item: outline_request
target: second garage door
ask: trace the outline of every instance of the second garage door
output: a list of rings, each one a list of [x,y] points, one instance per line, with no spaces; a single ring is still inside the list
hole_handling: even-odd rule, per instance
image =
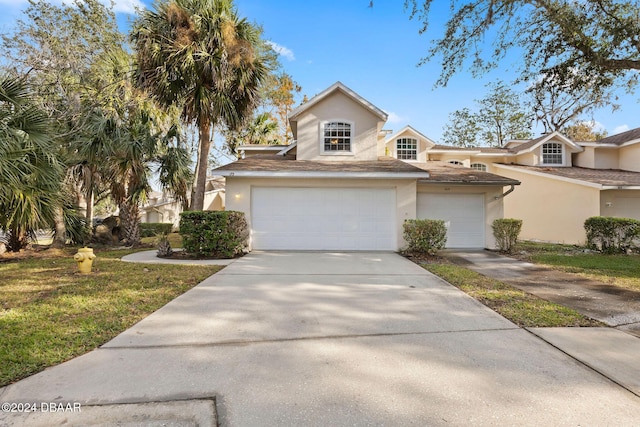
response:
[[[397,250],[396,225],[396,189],[382,188],[302,188],[256,187],[252,189],[251,200],[252,244],[254,249],[271,250]]]
[[[437,219],[444,220],[447,226],[447,248],[485,248],[484,217],[484,194],[449,194],[427,193],[417,193],[417,217],[423,219]]]

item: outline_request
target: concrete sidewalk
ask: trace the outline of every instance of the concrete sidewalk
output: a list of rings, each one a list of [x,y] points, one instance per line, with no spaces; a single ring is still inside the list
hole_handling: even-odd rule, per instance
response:
[[[501,255],[492,251],[482,250],[469,251],[447,250],[443,255],[452,261],[484,275],[502,281],[539,297],[571,308],[585,315],[618,329],[640,337],[640,292],[624,289],[578,276],[554,270]]]
[[[188,425],[206,410],[220,426],[511,425],[601,425],[634,426],[640,418],[640,402],[638,384],[639,373],[625,363],[640,351],[639,340],[617,330],[597,328],[588,336],[579,329],[523,330],[418,266],[394,253],[313,253],[273,252],[248,254],[190,290],[99,349],[7,387],[0,392],[1,402],[78,402],[96,413],[93,424],[113,422],[105,417],[121,410],[121,423],[149,425]],[[74,413],[0,414],[0,424],[17,425],[83,424]],[[568,350],[597,354],[590,363],[578,361]],[[177,406],[186,401],[171,419],[171,405]],[[132,414],[122,408],[134,408],[139,412]],[[607,373],[599,365],[611,368]]]

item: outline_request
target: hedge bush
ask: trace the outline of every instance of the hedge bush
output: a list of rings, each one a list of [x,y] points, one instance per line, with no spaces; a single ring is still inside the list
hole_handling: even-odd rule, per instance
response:
[[[509,218],[500,218],[493,221],[492,227],[493,229],[493,234],[496,240],[496,245],[499,251],[510,253],[517,242],[522,226],[522,220]]]
[[[172,232],[173,227],[173,223],[140,223],[140,231],[141,237],[153,237],[159,235],[168,234]]]
[[[249,229],[243,212],[231,211],[190,211],[181,213],[180,226],[180,233],[182,238],[184,251],[199,256],[221,258],[232,258],[240,254],[246,249],[249,235]]]
[[[587,245],[592,249],[598,250],[608,254],[624,252],[637,246],[637,239],[640,238],[640,221],[628,218],[602,217],[589,217],[584,224],[587,237]]]
[[[411,219],[405,221],[403,225],[404,230],[403,235],[408,244],[407,251],[411,253],[421,253],[433,255],[439,250],[444,248],[447,240],[445,223],[443,220],[421,219]]]

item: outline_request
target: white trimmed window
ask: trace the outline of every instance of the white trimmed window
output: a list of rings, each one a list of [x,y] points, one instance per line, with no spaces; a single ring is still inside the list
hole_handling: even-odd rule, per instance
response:
[[[487,171],[487,167],[485,164],[479,163],[472,163],[470,166],[471,169],[485,172]]]
[[[456,160],[452,160],[447,163],[451,164],[464,166],[463,162]]]
[[[338,121],[324,123],[323,134],[323,148],[324,152],[351,152],[352,125],[350,123]]]
[[[542,160],[543,164],[554,165],[559,165],[563,164],[563,144],[553,142],[549,142],[542,145]]]
[[[417,140],[413,138],[400,138],[396,140],[396,155],[397,159],[404,160],[417,160]]]

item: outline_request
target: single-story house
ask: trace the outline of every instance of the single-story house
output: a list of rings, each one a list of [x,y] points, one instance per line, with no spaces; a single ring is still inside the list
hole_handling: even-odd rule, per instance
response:
[[[504,217],[523,219],[521,239],[578,244],[585,243],[586,237],[583,222],[591,216],[608,216],[640,219],[640,128],[635,129],[605,138],[596,142],[575,142],[557,132],[545,135],[535,139],[522,141],[510,141],[500,148],[478,147],[465,148],[437,145],[427,139],[412,128],[408,127],[385,140],[385,149],[393,157],[409,162],[439,161],[463,166],[473,170],[489,172],[521,182],[519,189],[504,200]]]
[[[382,130],[387,118],[386,113],[344,85],[338,82],[292,111],[289,118],[295,142],[286,146],[243,146],[244,158],[216,169],[215,173],[226,178],[226,209],[245,212],[251,231],[251,248],[261,250],[400,250],[406,243],[403,238],[403,224],[406,219],[424,218],[443,219],[448,227],[447,246],[451,248],[495,248],[491,226],[494,219],[504,217],[504,201],[520,182],[516,179],[441,161],[433,161],[423,156],[413,159],[408,158],[417,147],[431,149],[435,144],[415,130],[407,128],[394,136],[397,141],[390,151],[387,142],[388,131]]]

